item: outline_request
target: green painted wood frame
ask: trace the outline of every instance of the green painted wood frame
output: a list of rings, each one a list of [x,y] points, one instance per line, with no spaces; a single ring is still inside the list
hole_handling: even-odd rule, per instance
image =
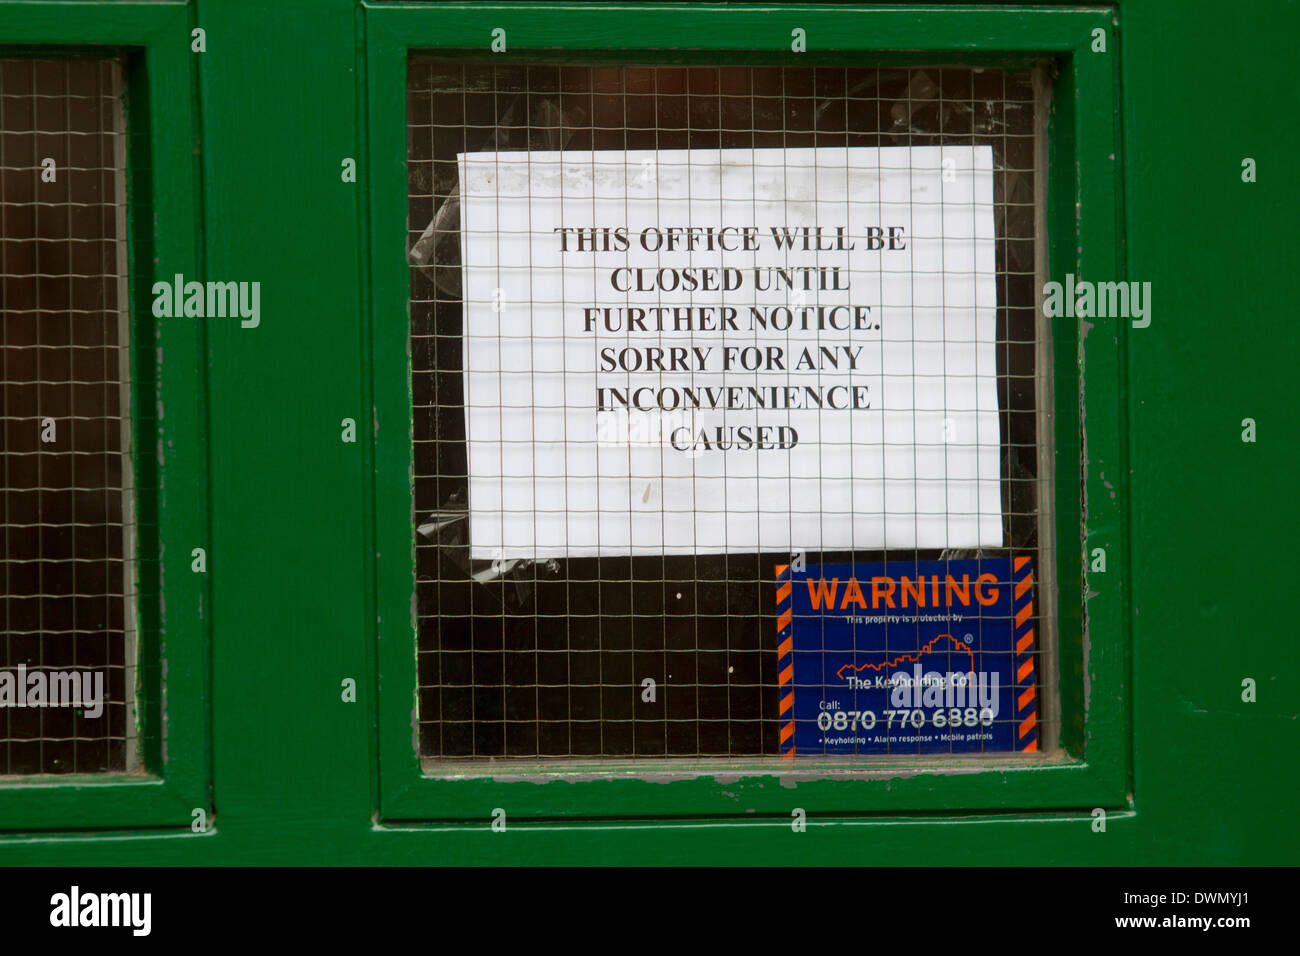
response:
[[[498,763],[492,771],[423,770],[417,752],[410,361],[407,263],[406,64],[410,53],[563,61],[759,62],[775,65],[948,63],[1011,64],[1048,56],[1057,66],[1051,121],[1047,213],[1051,277],[1122,278],[1117,22],[1106,8],[888,7],[542,4],[424,6],[363,3],[370,266],[367,283],[370,352],[366,383],[375,407],[370,467],[374,522],[380,821],[483,821],[499,806],[518,821],[789,818],[792,806],[846,818],[914,812],[1131,808],[1125,444],[1124,321],[1057,319],[1054,328],[1056,522],[1062,705],[1061,751],[973,763],[940,759],[833,761],[728,760],[643,762]],[[1097,546],[1107,550],[1107,573],[1091,575],[1083,555]],[[506,29],[508,53],[489,53],[492,29]],[[791,30],[806,29],[808,53],[790,53]],[[1109,52],[1092,52],[1097,29]]]
[[[132,392],[132,461],[136,480],[138,677],[136,690],[140,767],[126,773],[0,777],[0,830],[190,827],[196,807],[210,815],[208,574],[191,572],[192,548],[207,547],[208,533],[204,328],[201,318],[154,319],[150,287],[156,278],[201,277],[196,120],[190,46],[191,12],[183,3],[141,2],[96,3],[43,1],[5,4],[2,55],[102,54],[123,56],[127,123],[128,258]]]

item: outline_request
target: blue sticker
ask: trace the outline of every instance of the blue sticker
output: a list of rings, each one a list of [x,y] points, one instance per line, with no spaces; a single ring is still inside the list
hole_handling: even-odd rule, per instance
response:
[[[822,565],[803,568],[777,567],[777,585],[780,748],[781,756],[878,753],[909,754],[1036,751],[1038,747],[1032,562],[1028,555],[993,559]]]

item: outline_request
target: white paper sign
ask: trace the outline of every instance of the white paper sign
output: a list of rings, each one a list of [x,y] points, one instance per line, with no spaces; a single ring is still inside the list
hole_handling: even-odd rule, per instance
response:
[[[471,549],[474,559],[998,546],[1002,545],[995,345],[996,293],[991,149],[960,147],[462,153],[460,164]]]

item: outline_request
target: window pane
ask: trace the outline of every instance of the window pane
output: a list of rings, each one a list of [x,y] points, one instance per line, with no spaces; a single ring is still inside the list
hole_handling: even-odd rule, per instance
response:
[[[417,574],[420,754],[426,758],[555,757],[775,756],[783,752],[776,568],[791,562],[790,549],[718,553],[568,554],[487,561],[471,539],[469,445],[465,408],[466,366],[461,153],[548,153],[591,151],[774,150],[806,158],[808,148],[975,146],[991,150],[996,306],[997,483],[1001,518],[997,545],[978,548],[837,548],[805,552],[808,565],[883,563],[899,575],[915,575],[922,562],[1029,558],[1042,577],[1040,490],[1052,436],[1043,419],[1049,377],[1035,299],[1037,176],[1034,73],[939,66],[925,69],[528,65],[413,57],[408,68],[408,148],[415,524],[417,528]],[[533,507],[574,511],[576,504],[540,495]],[[1041,602],[1034,602],[1029,621],[1042,648]],[[497,224],[500,236],[529,229],[526,222]],[[921,753],[919,745],[899,743],[890,752]],[[737,484],[722,484],[717,498],[736,496]],[[726,505],[696,496],[695,510]],[[1009,726],[1019,715],[1005,711],[997,720]]]
[[[4,533],[0,660],[0,774],[124,771],[134,763],[134,723],[128,703],[133,682],[132,539],[125,250],[124,128],[119,63],[93,58],[21,59],[0,59],[0,359]]]

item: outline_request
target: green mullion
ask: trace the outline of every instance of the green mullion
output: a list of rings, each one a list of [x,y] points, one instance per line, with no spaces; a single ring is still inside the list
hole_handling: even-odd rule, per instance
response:
[[[377,658],[387,691],[379,695],[379,727],[407,727],[405,734],[379,736],[380,792],[402,793],[419,777],[416,673],[417,611],[415,600],[415,534],[412,514],[414,465],[410,357],[409,275],[406,263],[407,208],[406,203],[406,50],[385,43],[366,58],[366,81],[371,92],[367,111],[370,259],[369,266],[371,354],[375,431],[373,466],[369,474],[375,511]],[[368,43],[384,43],[371,38],[372,24],[366,20]]]
[[[1113,785],[1121,795],[1127,791],[1128,675],[1128,554],[1125,513],[1128,499],[1127,463],[1123,451],[1126,434],[1125,381],[1120,360],[1122,345],[1129,333],[1128,318],[1078,319],[1079,372],[1085,397],[1087,452],[1083,465],[1086,501],[1083,588],[1083,603],[1086,608],[1085,721],[1084,758],[1115,769]],[[1117,40],[1108,16],[1099,26],[1105,31],[1107,51],[1094,53],[1090,44],[1076,51],[1075,120],[1080,203],[1077,212],[1076,278],[1093,282],[1122,280],[1120,168],[1115,80],[1118,57]],[[1106,572],[1092,573],[1088,557],[1098,546],[1106,551]]]

